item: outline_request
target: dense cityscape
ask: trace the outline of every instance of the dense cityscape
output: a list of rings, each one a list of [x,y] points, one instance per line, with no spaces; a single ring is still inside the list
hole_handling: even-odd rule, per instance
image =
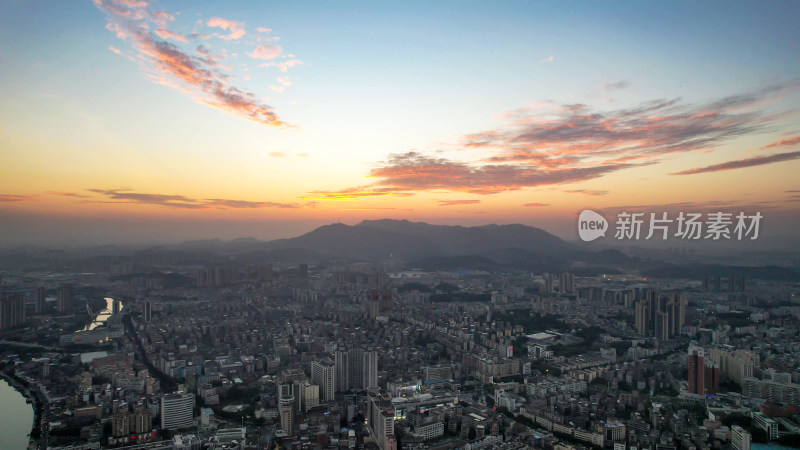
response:
[[[642,277],[644,262],[633,258],[601,275],[588,265],[557,273],[517,269],[485,270],[468,260],[442,262],[449,267],[423,269],[402,261],[365,262],[343,257],[303,262],[282,252],[224,254],[217,240],[215,252],[198,243],[169,247],[59,251],[19,250],[2,265],[2,375],[36,406],[30,448],[94,448],[169,449],[231,448],[514,449],[751,449],[751,445],[774,443],[796,446],[800,437],[800,321],[797,272],[785,269],[795,280],[779,281],[776,275],[751,277],[741,267],[692,277]]]
[[[0,450],[329,450],[800,450],[800,0],[431,1],[0,0]]]

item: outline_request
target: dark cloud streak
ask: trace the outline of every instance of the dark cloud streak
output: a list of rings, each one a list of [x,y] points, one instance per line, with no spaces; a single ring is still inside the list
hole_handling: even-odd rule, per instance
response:
[[[671,175],[689,175],[737,169],[757,166],[792,160],[800,158],[800,151],[791,152],[751,158],[729,161],[704,167],[686,170],[674,173]]]

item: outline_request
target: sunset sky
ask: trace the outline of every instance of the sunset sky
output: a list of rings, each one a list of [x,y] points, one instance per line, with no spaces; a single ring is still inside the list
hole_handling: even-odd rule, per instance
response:
[[[294,236],[331,222],[356,223],[364,219],[393,218],[448,224],[520,223],[540,227],[566,238],[574,238],[575,214],[583,209],[761,210],[765,217],[765,233],[797,233],[800,215],[800,7],[797,1],[743,2],[329,2],[89,0],[64,2],[11,0],[0,3],[0,243],[73,242],[159,242],[202,238],[251,236],[263,239]]]

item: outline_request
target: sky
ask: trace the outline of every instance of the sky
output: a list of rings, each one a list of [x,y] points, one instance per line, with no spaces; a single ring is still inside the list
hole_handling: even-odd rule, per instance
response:
[[[800,215],[800,26],[800,4],[794,1],[752,2],[328,2],[97,0],[58,2],[10,0],[0,6],[0,244],[151,242],[251,236],[262,239],[296,236],[323,224],[389,218],[448,224],[524,223],[572,239],[580,210],[761,211],[766,235],[798,234]]]

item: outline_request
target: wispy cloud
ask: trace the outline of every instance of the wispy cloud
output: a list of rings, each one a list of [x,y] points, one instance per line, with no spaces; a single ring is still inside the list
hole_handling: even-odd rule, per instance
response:
[[[612,110],[597,110],[583,104],[566,104],[516,110],[507,116],[506,124],[502,128],[466,135],[463,143],[468,147],[496,150],[496,154],[489,159],[493,162],[517,162],[526,161],[544,166],[553,165],[587,164],[593,161],[616,162],[650,159],[685,152],[708,149],[740,136],[765,131],[780,118],[754,108],[759,101],[796,86],[788,83],[775,85],[752,92],[727,97],[710,103],[697,105],[686,103],[678,99],[648,101],[637,107]]]
[[[300,207],[300,205],[293,203],[266,202],[260,201],[258,202],[226,199],[205,199],[203,205],[210,207],[235,208],[236,209],[245,208],[249,209],[256,208],[275,208],[292,209]]]
[[[413,211],[413,209],[405,208],[383,207],[376,207],[374,208],[343,208],[338,211],[379,211],[386,210],[407,211]]]
[[[545,58],[540,61],[542,63],[552,63],[554,60],[554,56],[550,56]]]
[[[372,188],[368,186],[350,188],[339,191],[324,191],[320,190],[310,192],[299,198],[306,199],[331,200],[351,200],[363,198],[378,197],[409,197],[415,194],[412,192],[404,192],[389,188]]]
[[[259,100],[259,96],[236,87],[230,82],[233,78],[226,67],[218,64],[225,54],[211,55],[208,49],[202,45],[193,50],[197,55],[178,46],[193,39],[205,37],[195,33],[188,36],[168,28],[174,20],[174,14],[162,11],[151,11],[147,2],[127,0],[93,0],[96,6],[107,15],[107,28],[120,38],[131,43],[138,60],[143,62],[149,79],[157,83],[176,89],[197,102],[261,124],[278,127],[288,125],[276,115],[272,107]],[[206,26],[219,28],[228,31],[227,35],[213,35],[224,40],[236,40],[245,35],[244,23],[213,17],[206,22]]]
[[[44,194],[55,196],[59,196],[77,198],[88,198],[89,196],[87,195],[70,192],[54,191],[48,191]]]
[[[761,147],[758,150],[775,149],[784,148],[788,147],[792,147],[800,145],[800,136],[795,136],[793,137],[785,138]]]
[[[263,201],[253,201],[215,198],[207,199],[194,199],[183,195],[143,193],[133,192],[129,189],[93,189],[86,190],[106,198],[103,202],[142,204],[148,204],[180,209],[207,209],[211,208],[224,209],[286,208],[297,208],[302,206],[296,203],[287,203]]]
[[[800,151],[784,153],[729,161],[704,167],[686,170],[674,173],[671,175],[688,175],[729,170],[763,165],[786,161],[794,160],[800,158]]]
[[[521,205],[524,207],[543,207],[550,206],[550,204],[548,203],[529,203]]]
[[[4,194],[0,194],[0,202],[11,202],[9,203],[36,201],[39,197],[26,195]]]
[[[440,206],[451,206],[464,205],[477,204],[481,202],[481,200],[471,199],[463,199],[461,200],[437,200]]]
[[[570,193],[575,193],[587,195],[592,196],[603,196],[608,194],[609,192],[605,190],[596,190],[578,189],[574,189],[572,190],[566,190],[563,192]]]
[[[603,91],[611,91],[624,89],[630,86],[631,82],[623,80],[615,83],[612,83],[604,85],[601,89]]]
[[[305,64],[304,62],[298,59],[291,59],[284,61],[271,61],[257,65],[260,67],[277,67],[283,72],[288,72],[288,70],[296,66]]]
[[[507,164],[474,166],[466,163],[423,155],[416,152],[391,155],[388,161],[370,170],[368,176],[382,179],[373,186],[351,189],[334,193],[328,193],[320,198],[340,199],[367,196],[409,195],[410,191],[445,190],[477,194],[493,194],[530,187],[578,182],[592,179],[633,165],[625,163],[544,170],[534,166],[523,164],[511,165]]]
[[[614,213],[624,211],[633,212],[635,211],[642,212],[646,211],[658,213],[669,212],[667,213],[690,212],[735,211],[744,211],[758,209],[771,209],[779,207],[782,202],[764,201],[750,202],[738,200],[708,200],[706,201],[694,201],[652,204],[623,205],[611,206],[600,209],[599,212],[610,213]]]
[[[501,116],[503,126],[491,130],[465,135],[460,144],[464,150],[479,150],[484,159],[469,162],[417,152],[391,154],[368,171],[367,176],[376,180],[373,184],[336,191],[320,191],[308,193],[311,197],[326,200],[342,200],[373,196],[412,195],[416,192],[437,190],[478,194],[493,194],[535,187],[570,184],[591,180],[622,170],[656,164],[666,157],[676,158],[687,153],[711,149],[738,137],[772,130],[785,116],[771,115],[757,108],[762,101],[797,86],[791,83],[784,83],[698,105],[684,102],[679,99],[649,101],[635,107],[609,110],[598,110],[582,104],[539,103],[535,108],[517,109]],[[607,195],[607,191],[576,188],[565,191],[587,195]]]

